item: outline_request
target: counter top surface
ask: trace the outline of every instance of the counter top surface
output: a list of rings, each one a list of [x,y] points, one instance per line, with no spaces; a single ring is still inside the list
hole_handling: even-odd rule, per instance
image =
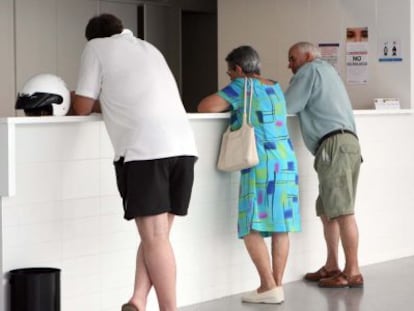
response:
[[[31,124],[54,123],[81,122],[92,121],[101,121],[103,117],[99,114],[95,113],[87,116],[59,116],[61,117],[53,116],[31,117],[6,117],[0,118],[0,123],[17,124]],[[374,115],[372,116],[385,115],[412,114],[414,111],[413,109],[405,109],[389,110],[383,109],[385,110],[354,110],[354,114],[357,116],[364,115]],[[188,113],[187,115],[190,120],[211,119],[227,119],[230,115],[229,111],[222,113]],[[295,115],[289,115],[289,117],[293,117]]]

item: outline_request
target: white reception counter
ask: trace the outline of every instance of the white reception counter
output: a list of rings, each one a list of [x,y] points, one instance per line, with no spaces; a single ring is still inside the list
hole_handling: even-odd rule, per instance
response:
[[[84,310],[113,311],[129,298],[132,289],[137,236],[134,223],[123,221],[121,203],[117,193],[112,163],[112,148],[99,115],[84,117],[68,117],[8,118],[0,119],[0,223],[0,271],[3,276],[0,291],[0,311],[6,310],[8,280],[7,272],[13,269],[28,267],[56,267],[62,269],[62,311]],[[186,218],[178,218],[172,236],[178,267],[178,302],[183,306],[251,290],[258,284],[257,276],[241,241],[236,238],[238,173],[229,174],[216,171],[215,166],[221,134],[227,124],[228,114],[188,114],[196,136],[200,157],[196,165],[195,181],[189,214]],[[360,264],[364,265],[414,255],[412,218],[414,218],[412,180],[414,173],[414,145],[410,134],[414,132],[414,117],[411,111],[355,111],[357,126],[365,162],[362,166],[356,209],[360,232]],[[289,117],[289,128],[298,156],[300,176],[300,194],[303,232],[291,235],[291,250],[285,276],[286,283],[300,279],[304,272],[318,268],[323,263],[325,250],[321,227],[313,209],[318,187],[313,167],[313,158],[304,147],[296,117]],[[157,310],[155,297],[152,293],[148,310]]]

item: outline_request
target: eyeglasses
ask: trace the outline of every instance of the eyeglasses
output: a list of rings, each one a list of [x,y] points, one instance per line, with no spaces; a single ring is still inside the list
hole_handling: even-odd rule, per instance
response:
[[[237,73],[236,69],[230,68],[228,68],[226,72],[227,74],[230,78],[234,78],[237,74]]]

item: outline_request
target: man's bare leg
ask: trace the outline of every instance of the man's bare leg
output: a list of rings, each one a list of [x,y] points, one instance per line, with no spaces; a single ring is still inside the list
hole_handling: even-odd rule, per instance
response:
[[[339,224],[341,240],[345,255],[345,265],[344,272],[348,277],[354,276],[360,274],[359,266],[358,261],[358,246],[359,236],[357,224],[354,215],[346,215],[344,216],[340,216],[337,220]]]
[[[143,259],[150,280],[155,289],[157,295],[160,311],[177,311],[176,298],[176,266],[174,254],[169,238],[170,230],[174,215],[166,213],[156,215],[136,218],[136,221],[141,239],[141,243]]]
[[[336,219],[330,220],[329,221],[327,217],[322,215],[320,218],[322,222],[323,226],[324,236],[326,244],[327,250],[327,255],[326,262],[324,266],[327,271],[339,270],[338,257],[338,252],[339,242],[340,236],[339,225]]]

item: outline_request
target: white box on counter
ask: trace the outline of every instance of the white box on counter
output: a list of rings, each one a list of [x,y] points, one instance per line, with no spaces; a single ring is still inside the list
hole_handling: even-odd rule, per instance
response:
[[[400,102],[398,98],[375,98],[374,101],[375,109],[379,110],[386,109],[400,109]]]

